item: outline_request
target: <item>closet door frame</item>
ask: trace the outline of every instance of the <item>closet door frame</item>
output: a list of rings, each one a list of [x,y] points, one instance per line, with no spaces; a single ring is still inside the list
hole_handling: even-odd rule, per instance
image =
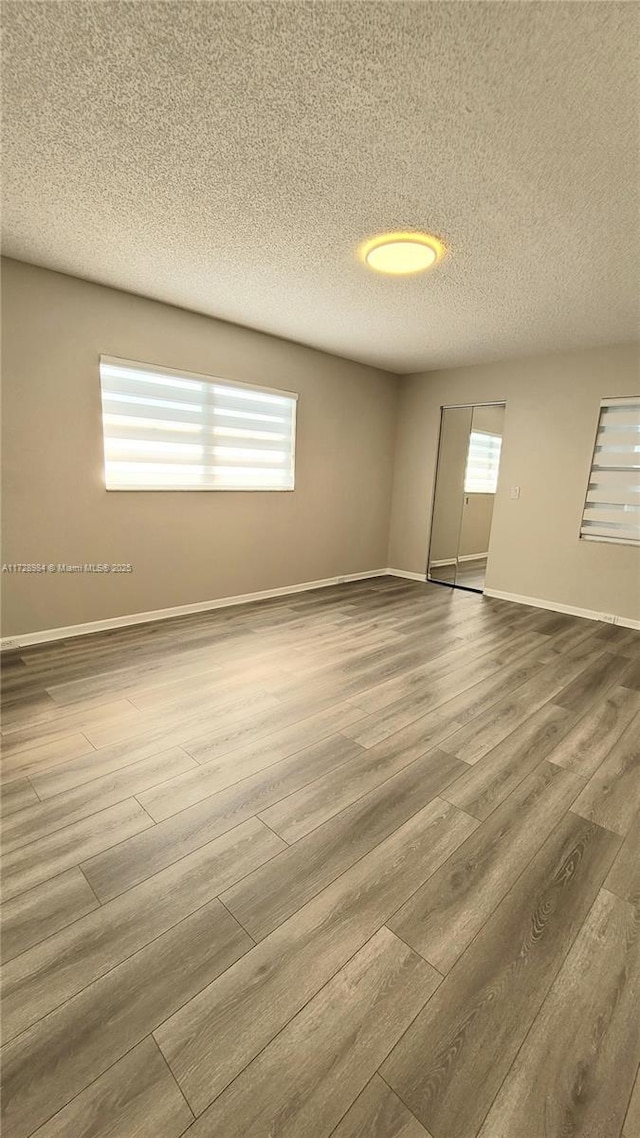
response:
[[[450,588],[455,588],[481,595],[484,591],[466,585],[439,580],[430,576],[431,552],[433,537],[433,529],[441,452],[441,448],[445,411],[457,409],[471,409],[472,414],[471,425],[473,421],[473,410],[478,407],[488,407],[497,406],[506,408],[507,403],[506,399],[497,399],[478,402],[473,402],[453,404],[442,404],[439,409],[440,413],[434,477],[431,499],[431,509],[429,523],[429,537],[425,577],[426,582]],[[458,561],[456,552],[456,575]]]

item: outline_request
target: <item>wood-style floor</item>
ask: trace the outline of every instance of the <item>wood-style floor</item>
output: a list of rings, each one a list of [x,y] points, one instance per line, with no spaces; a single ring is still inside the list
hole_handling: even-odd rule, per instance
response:
[[[4,1138],[366,1138],[638,1138],[640,1128],[640,632],[387,577],[24,650],[4,662],[3,846]]]

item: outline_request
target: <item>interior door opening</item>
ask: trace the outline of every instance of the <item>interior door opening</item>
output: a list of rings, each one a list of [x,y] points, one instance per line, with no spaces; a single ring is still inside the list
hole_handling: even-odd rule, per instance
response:
[[[490,548],[490,534],[497,488],[504,426],[505,402],[459,406],[442,407],[427,570],[427,579],[436,583],[482,592],[484,588]]]

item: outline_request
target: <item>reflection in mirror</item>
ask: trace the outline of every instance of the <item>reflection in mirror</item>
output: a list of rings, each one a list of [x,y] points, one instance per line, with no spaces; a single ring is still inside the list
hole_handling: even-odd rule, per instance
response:
[[[491,526],[501,451],[505,406],[496,404],[443,408],[433,510],[428,572],[428,579],[482,592],[484,586]]]
[[[428,576],[432,580],[455,584],[457,566],[458,544],[462,519],[466,462],[472,419],[472,407],[452,407],[442,409],[441,427],[432,520]]]
[[[504,405],[487,406],[474,406],[473,411],[465,474],[464,495],[458,550],[456,584],[480,590],[484,589],[490,535],[499,467],[505,410]]]

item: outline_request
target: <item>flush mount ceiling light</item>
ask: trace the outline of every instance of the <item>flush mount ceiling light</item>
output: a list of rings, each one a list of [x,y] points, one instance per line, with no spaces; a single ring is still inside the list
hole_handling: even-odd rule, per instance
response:
[[[378,272],[395,275],[406,275],[423,271],[433,266],[444,256],[445,248],[442,242],[432,235],[414,232],[395,232],[376,236],[363,244],[360,249],[360,255],[367,266]]]

